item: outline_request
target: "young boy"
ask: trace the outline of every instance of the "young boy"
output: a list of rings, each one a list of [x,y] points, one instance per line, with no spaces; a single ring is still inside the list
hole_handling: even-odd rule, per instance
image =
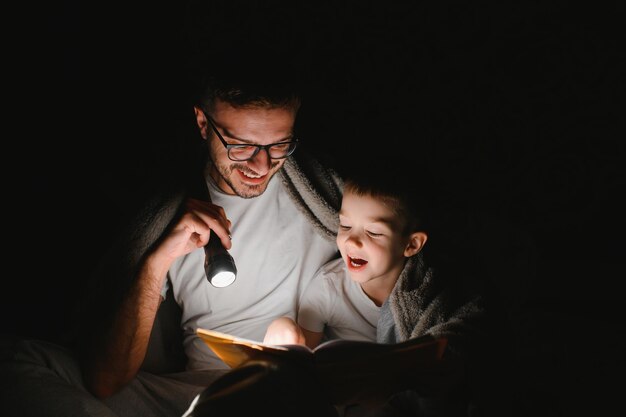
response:
[[[400,194],[393,195],[393,191],[381,188],[373,180],[354,176],[346,180],[339,219],[339,228],[336,241],[341,257],[324,265],[301,296],[297,327],[286,318],[277,319],[268,329],[265,341],[271,343],[276,342],[305,343],[312,348],[318,345],[324,337],[372,341],[377,340],[377,328],[382,306],[391,293],[409,259],[421,252],[427,240],[427,233],[422,230],[419,216],[412,213],[412,202]]]
[[[264,342],[272,344],[305,344],[312,348],[324,340],[335,338],[393,343],[428,334],[447,337],[449,342],[446,357],[461,360],[469,350],[469,346],[484,316],[482,298],[475,293],[464,291],[463,282],[452,283],[449,276],[436,274],[433,267],[426,266],[424,248],[428,239],[426,214],[428,205],[425,193],[400,183],[407,176],[398,170],[378,170],[374,173],[351,174],[345,181],[341,209],[339,213],[339,231],[336,239],[341,258],[329,262],[321,268],[301,296],[297,323],[286,317],[275,320],[268,328]],[[426,409],[440,406],[422,397],[422,393],[411,391],[396,396],[384,406],[389,410],[402,409],[414,415],[433,415]],[[460,414],[465,404],[441,399],[448,409],[442,410],[446,415],[455,414],[449,407],[457,407]],[[416,388],[423,382],[416,377]]]

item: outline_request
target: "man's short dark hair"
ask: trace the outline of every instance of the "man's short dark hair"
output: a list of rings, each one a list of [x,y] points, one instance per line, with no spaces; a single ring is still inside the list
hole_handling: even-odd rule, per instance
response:
[[[301,92],[297,65],[288,52],[248,43],[243,45],[232,45],[228,47],[214,48],[207,52],[202,69],[203,73],[200,78],[201,82],[196,104],[210,111],[216,100],[220,100],[228,103],[235,107],[253,107],[286,108],[297,111],[301,103]]]

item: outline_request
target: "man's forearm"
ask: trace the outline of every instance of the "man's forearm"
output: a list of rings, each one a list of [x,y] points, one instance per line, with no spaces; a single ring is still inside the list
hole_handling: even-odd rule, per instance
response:
[[[112,395],[133,379],[137,373],[145,357],[155,317],[161,301],[161,291],[169,264],[160,260],[154,256],[150,256],[144,263],[135,282],[124,299],[119,309],[114,316],[113,321],[102,343],[93,347],[91,358],[85,365],[84,370],[85,383],[88,389],[97,397],[104,398]]]

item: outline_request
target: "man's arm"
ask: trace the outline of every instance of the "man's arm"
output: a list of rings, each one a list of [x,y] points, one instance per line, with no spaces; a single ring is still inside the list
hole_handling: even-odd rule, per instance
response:
[[[151,256],[144,264],[135,283],[116,314],[110,330],[103,345],[98,347],[91,362],[87,362],[83,373],[87,388],[97,397],[104,398],[113,394],[134,378],[142,363],[146,353],[149,339],[156,314],[161,301],[161,289],[169,266]]]
[[[231,244],[228,237],[230,224],[226,217],[222,208],[209,203],[196,200],[189,200],[185,212],[171,230],[152,252],[142,262],[136,278],[107,325],[104,337],[98,339],[98,343],[91,343],[89,351],[83,364],[83,374],[86,386],[96,396],[102,398],[112,395],[133,379],[137,373],[145,357],[153,325],[161,300],[161,292],[169,268],[176,259],[207,244],[212,229],[216,232],[225,247],[230,248]]]

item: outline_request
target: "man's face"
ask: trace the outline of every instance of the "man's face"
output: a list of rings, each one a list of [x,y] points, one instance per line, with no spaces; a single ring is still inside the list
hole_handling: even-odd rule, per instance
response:
[[[286,159],[271,159],[266,150],[260,150],[252,159],[245,161],[233,161],[228,157],[227,150],[209,124],[202,112],[196,109],[197,122],[203,137],[208,141],[210,157],[213,163],[210,170],[210,175],[221,190],[228,194],[235,195],[245,198],[252,198],[261,195],[265,190],[271,178],[282,166]],[[291,140],[296,115],[294,110],[283,108],[268,108],[254,107],[236,108],[227,103],[218,100],[215,104],[213,111],[208,116],[212,118],[216,128],[228,144],[268,145]]]

